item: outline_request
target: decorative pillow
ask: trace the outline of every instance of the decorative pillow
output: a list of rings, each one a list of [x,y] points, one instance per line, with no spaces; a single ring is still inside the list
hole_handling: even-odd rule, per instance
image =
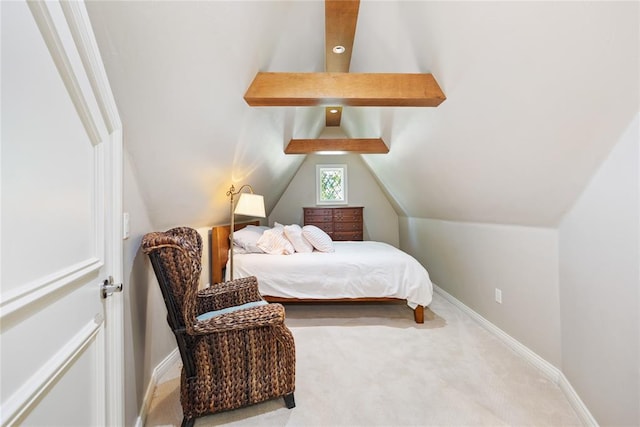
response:
[[[262,235],[264,231],[269,229],[269,227],[261,226],[247,225],[246,227],[237,231],[234,231],[233,241],[234,245],[244,250],[244,253],[265,253],[257,245],[258,240]],[[237,253],[234,249],[234,253]]]
[[[313,252],[314,246],[302,235],[302,229],[299,225],[295,224],[284,226],[284,233],[286,237],[292,244],[296,252],[303,253],[308,253]]]
[[[257,246],[263,251],[269,254],[278,255],[290,255],[294,253],[295,249],[291,243],[284,235],[284,227],[273,228],[265,231],[257,242]]]
[[[333,243],[329,235],[322,230],[316,226],[312,225],[307,225],[302,228],[302,234],[313,246],[317,250],[323,252],[334,252]]]

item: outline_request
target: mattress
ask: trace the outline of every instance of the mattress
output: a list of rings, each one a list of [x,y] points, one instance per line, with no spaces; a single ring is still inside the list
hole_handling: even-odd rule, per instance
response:
[[[234,278],[257,276],[261,295],[289,298],[323,299],[381,297],[404,299],[410,307],[414,308],[418,305],[427,306],[432,302],[433,286],[426,269],[412,256],[386,243],[371,241],[335,241],[334,243],[335,252],[329,253],[315,251],[311,253],[295,253],[291,255],[249,254],[234,254]]]

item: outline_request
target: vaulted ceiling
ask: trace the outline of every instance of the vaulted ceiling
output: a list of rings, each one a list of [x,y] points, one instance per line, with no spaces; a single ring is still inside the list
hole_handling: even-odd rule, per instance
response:
[[[556,226],[639,109],[639,2],[487,2],[361,1],[350,71],[372,73],[433,73],[448,99],[436,108],[402,107],[343,107],[342,128],[351,138],[383,138],[390,153],[361,155],[403,216],[539,226]],[[161,228],[181,224],[200,226],[225,222],[229,218],[226,191],[231,184],[249,183],[265,198],[268,212],[275,204],[305,157],[283,153],[290,140],[316,138],[325,127],[324,107],[250,107],[242,98],[257,72],[324,72],[324,1],[312,1],[89,1],[87,7],[124,126],[125,145],[154,226]]]

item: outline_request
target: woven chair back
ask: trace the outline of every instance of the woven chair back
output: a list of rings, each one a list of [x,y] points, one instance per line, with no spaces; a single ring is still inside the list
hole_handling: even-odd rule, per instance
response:
[[[195,302],[200,278],[201,270],[202,239],[196,230],[186,227],[179,227],[163,232],[149,233],[144,236],[142,244],[143,251],[149,255],[163,295],[168,312],[168,322],[173,330],[182,329],[193,324],[195,320]]]

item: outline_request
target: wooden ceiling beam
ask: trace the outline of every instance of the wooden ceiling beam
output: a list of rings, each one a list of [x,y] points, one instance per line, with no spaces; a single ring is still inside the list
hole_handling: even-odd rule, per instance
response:
[[[291,139],[288,145],[285,149],[285,154],[305,154],[324,151],[343,151],[352,153],[371,154],[385,154],[389,152],[389,149],[381,138],[354,138],[332,139],[322,139]]]
[[[360,0],[325,0],[325,72],[349,72],[360,2]],[[337,46],[342,46],[345,50],[341,53],[337,53],[332,50]]]
[[[355,73],[289,73],[259,72],[254,79],[244,96],[245,101],[251,106],[314,106],[323,105],[403,107],[435,107],[447,99],[432,74]]]
[[[341,72],[345,73],[349,72],[355,36],[360,0],[325,0],[325,72]],[[341,107],[335,106],[331,109],[340,108],[340,114],[329,114],[329,107],[327,107],[326,120],[326,126],[340,126],[342,109]],[[338,49],[343,47],[343,51],[335,51],[334,48]]]

